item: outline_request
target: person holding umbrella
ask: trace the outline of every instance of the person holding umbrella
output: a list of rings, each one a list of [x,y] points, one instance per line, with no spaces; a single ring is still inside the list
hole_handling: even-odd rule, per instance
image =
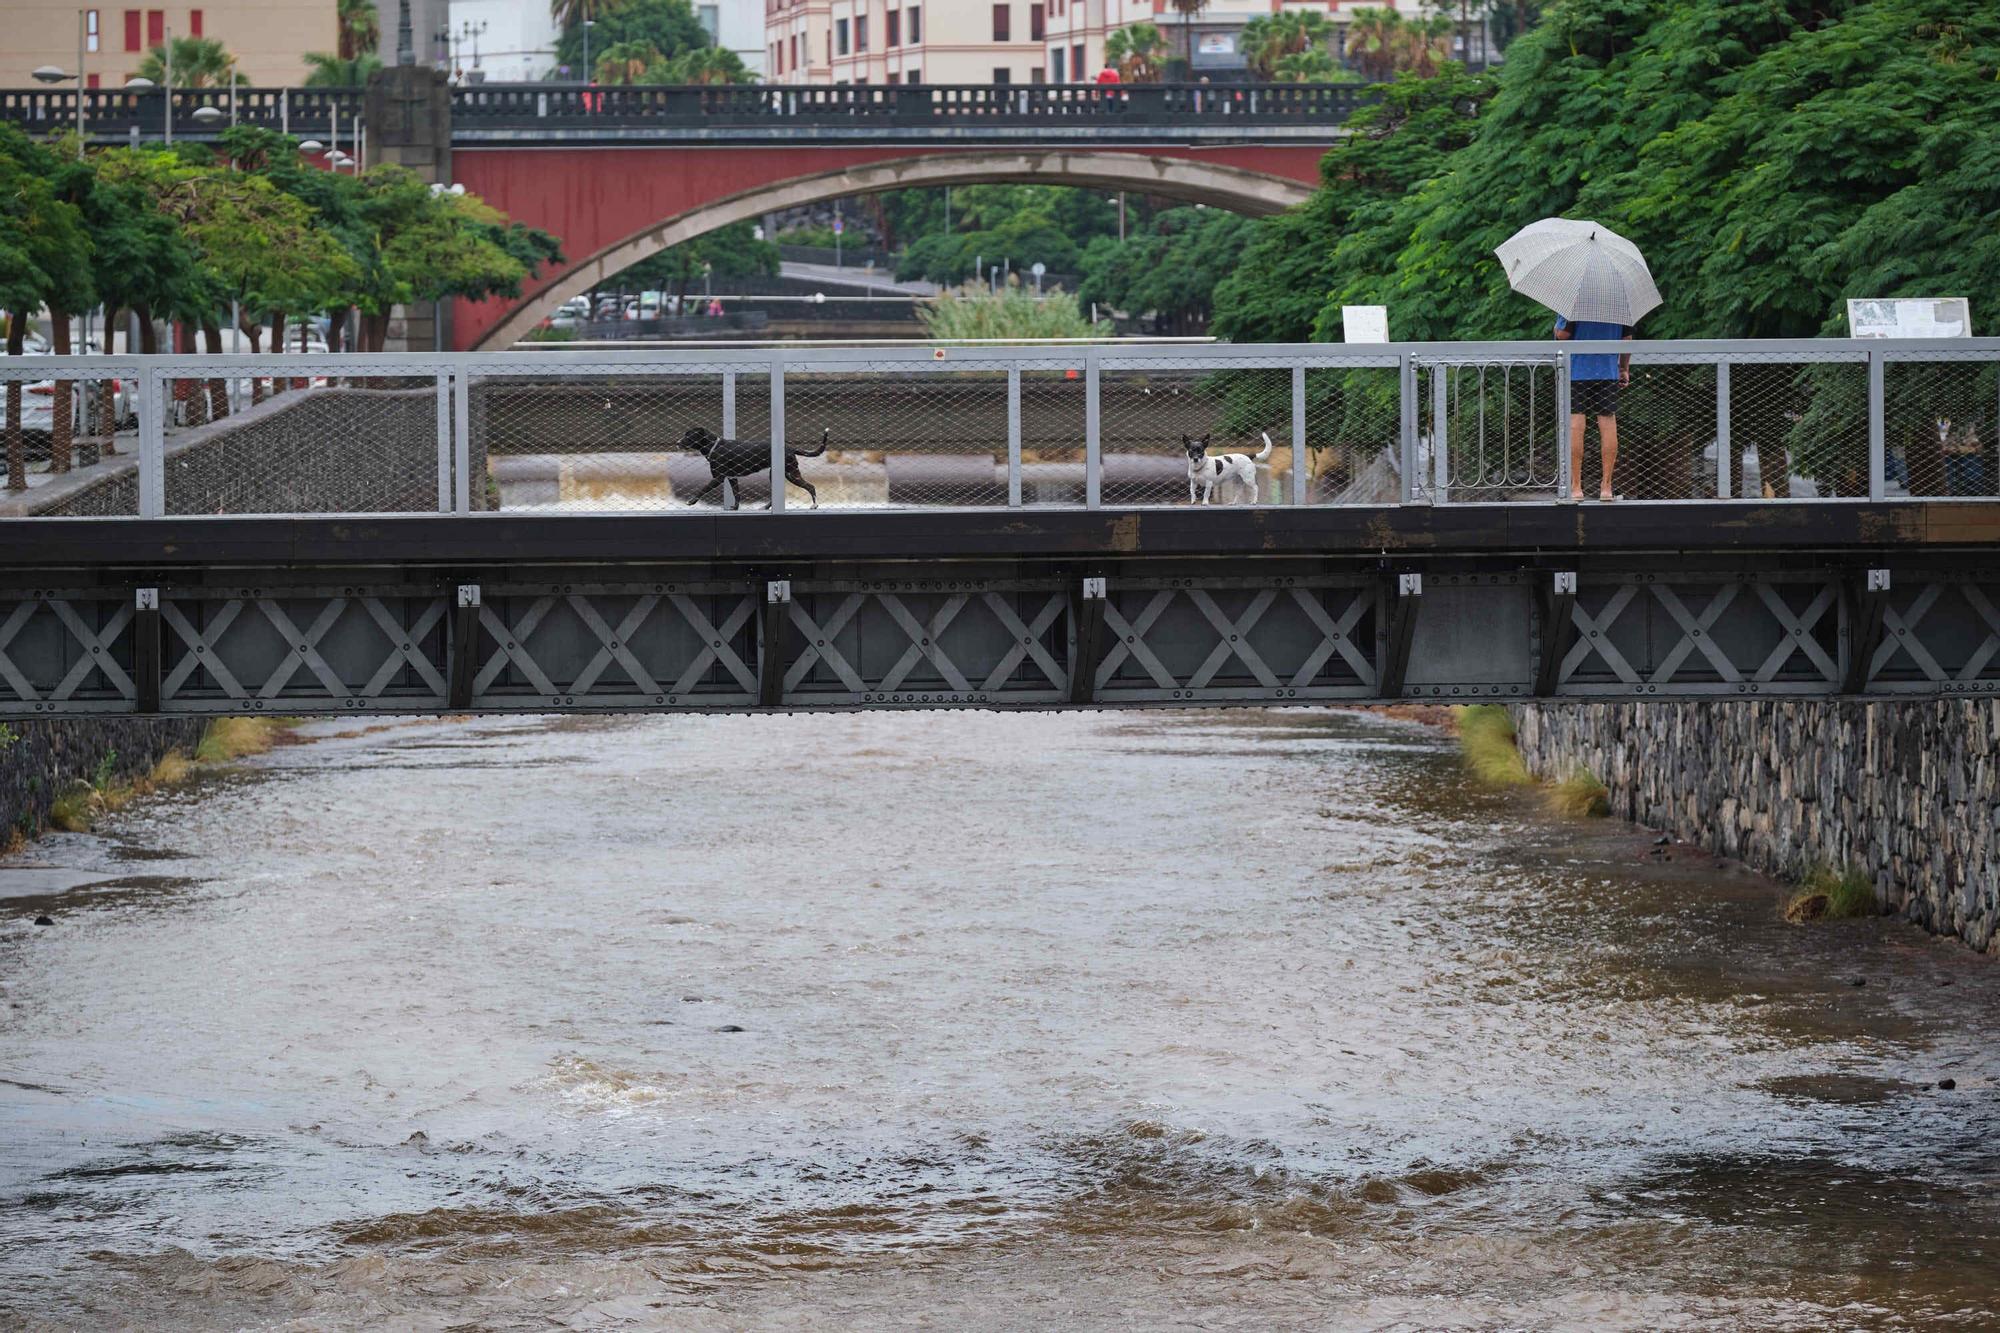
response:
[[[1638,320],[1662,302],[1640,251],[1629,240],[1592,221],[1550,218],[1528,225],[1496,249],[1512,288],[1557,312],[1553,336],[1559,341],[1628,341]],[[1615,500],[1613,480],[1617,459],[1617,411],[1619,390],[1630,378],[1630,354],[1588,353],[1570,356],[1570,500],[1583,499],[1583,466],[1587,419],[1597,417],[1601,456],[1600,501]]]

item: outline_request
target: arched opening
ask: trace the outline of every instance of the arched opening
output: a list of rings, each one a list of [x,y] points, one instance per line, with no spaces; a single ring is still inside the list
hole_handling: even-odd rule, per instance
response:
[[[473,350],[511,347],[566,300],[611,280],[635,263],[722,226],[759,217],[765,213],[841,197],[928,186],[1001,183],[1059,184],[1146,193],[1230,210],[1252,216],[1268,216],[1305,201],[1313,186],[1295,179],[1198,160],[1111,152],[1024,150],[1014,152],[922,155],[804,176],[722,198],[649,227],[576,262],[546,287],[529,297],[478,340]]]

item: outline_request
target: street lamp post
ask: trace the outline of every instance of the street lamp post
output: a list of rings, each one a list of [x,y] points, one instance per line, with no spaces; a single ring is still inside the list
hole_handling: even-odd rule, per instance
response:
[[[78,143],[78,160],[84,157],[84,102],[85,80],[84,67],[86,50],[87,10],[78,10],[78,33],[77,62],[75,72],[71,73],[51,64],[32,70],[32,77],[39,82],[54,84],[73,80],[75,84],[75,126]]]

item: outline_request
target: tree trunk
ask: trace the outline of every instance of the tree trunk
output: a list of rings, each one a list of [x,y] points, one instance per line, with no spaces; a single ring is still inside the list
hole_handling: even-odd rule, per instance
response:
[[[262,328],[254,317],[242,314],[239,321],[238,331],[246,337],[253,355],[261,352],[261,340]],[[253,375],[249,378],[251,401],[253,406],[263,401],[265,394],[263,378]]]
[[[228,384],[226,378],[208,378],[206,382],[209,401],[209,415],[212,420],[219,420],[229,416]],[[211,319],[203,323],[202,330],[204,349],[207,354],[219,356],[222,352],[222,343],[219,326]]]
[[[4,430],[9,477],[8,490],[23,491],[27,490],[25,447],[21,426],[21,400],[22,382],[16,378],[6,381]],[[17,311],[12,314],[7,331],[6,352],[10,358],[21,356],[24,351],[27,314]]]
[[[282,310],[273,312],[270,318],[270,326],[272,342],[272,351],[274,355],[282,355],[284,351],[284,343],[286,316]],[[283,393],[286,387],[284,380],[280,377],[273,376],[271,382],[271,392],[274,396]]]
[[[65,473],[71,470],[73,462],[75,415],[72,397],[74,381],[58,378],[54,383],[51,405],[51,472]],[[72,351],[70,314],[65,310],[50,306],[53,354],[57,356],[69,356]]]
[[[99,381],[99,418],[101,425],[100,457],[115,455],[115,438],[119,423],[117,408],[117,380],[107,375]],[[104,310],[104,331],[103,354],[107,356],[114,355],[118,310],[107,305]],[[132,351],[129,332],[127,352]]]
[[[158,353],[157,331],[148,307],[138,305],[135,309],[139,325],[141,340],[140,350],[143,355],[152,356]]]

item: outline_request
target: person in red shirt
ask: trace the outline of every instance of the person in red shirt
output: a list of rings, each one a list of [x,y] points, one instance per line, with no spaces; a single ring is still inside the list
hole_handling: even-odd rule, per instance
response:
[[[1096,78],[1096,83],[1100,85],[1115,84],[1121,83],[1121,77],[1115,67],[1107,65]]]

